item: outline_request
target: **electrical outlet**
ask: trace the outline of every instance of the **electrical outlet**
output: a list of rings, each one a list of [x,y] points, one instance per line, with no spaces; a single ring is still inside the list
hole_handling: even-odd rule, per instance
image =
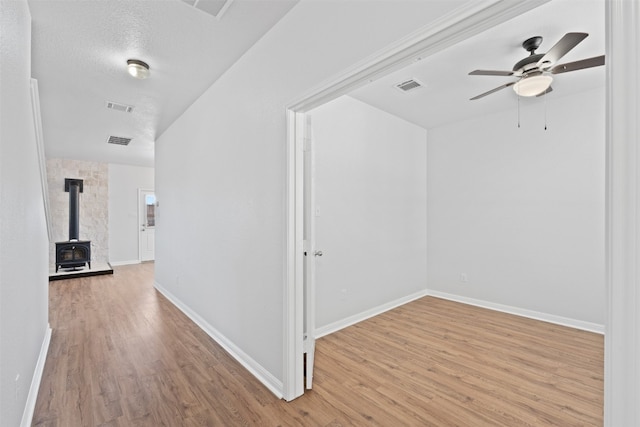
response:
[[[466,273],[460,273],[460,281],[464,283],[467,283],[468,281],[468,277]]]

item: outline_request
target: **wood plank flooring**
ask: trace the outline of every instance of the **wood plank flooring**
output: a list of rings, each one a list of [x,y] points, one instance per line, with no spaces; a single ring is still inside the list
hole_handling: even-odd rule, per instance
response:
[[[50,324],[54,330],[36,406],[34,426],[367,426],[600,426],[603,421],[603,336],[430,297],[426,297],[323,338],[317,341],[315,389],[289,404],[275,397],[222,349],[153,288],[153,263],[134,266],[116,267],[114,275],[50,282]]]

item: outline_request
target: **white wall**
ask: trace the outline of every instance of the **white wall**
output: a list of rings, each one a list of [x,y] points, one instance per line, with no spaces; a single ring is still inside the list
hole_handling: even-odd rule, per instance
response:
[[[129,264],[139,262],[138,241],[139,226],[138,217],[138,188],[154,190],[154,168],[115,164],[109,164],[108,168],[109,192],[109,261],[113,264]]]
[[[430,289],[466,297],[603,325],[605,316],[604,237],[605,156],[605,97],[602,89],[566,97],[548,96],[548,130],[544,130],[544,102],[540,99],[522,101],[521,126],[518,130],[516,111],[509,111],[429,130],[428,156],[428,276]],[[468,274],[468,284],[460,281],[460,273]]]
[[[159,202],[156,237],[156,282],[223,336],[278,382],[283,379],[283,318],[285,247],[286,130],[285,107],[325,81],[428,23],[461,3],[451,2],[381,1],[375,2],[344,1],[303,1],[296,6],[193,104],[156,142],[156,191]]]
[[[350,97],[345,96],[311,111],[313,149],[315,164],[315,202],[319,215],[315,217],[316,227],[316,248],[323,251],[323,257],[316,257],[316,327],[321,330],[329,325],[344,326],[345,320],[425,290],[427,283],[426,259],[427,247],[426,130]]]
[[[4,1],[0,2],[0,88],[0,237],[0,426],[16,426],[20,425],[40,351],[48,331],[48,250],[48,242],[30,93],[30,71],[31,18],[26,1]]]

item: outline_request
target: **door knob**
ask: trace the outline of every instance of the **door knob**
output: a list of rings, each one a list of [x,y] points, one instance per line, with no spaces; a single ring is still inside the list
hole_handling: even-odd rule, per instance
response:
[[[322,251],[318,251],[320,250],[314,252],[315,257],[316,256],[321,256],[323,255]]]

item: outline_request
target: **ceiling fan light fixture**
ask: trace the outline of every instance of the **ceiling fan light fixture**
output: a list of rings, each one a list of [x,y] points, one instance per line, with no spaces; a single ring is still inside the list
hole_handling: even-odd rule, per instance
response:
[[[135,78],[140,79],[146,79],[150,74],[150,69],[148,64],[140,60],[134,59],[128,59],[127,62],[127,70],[130,75]]]
[[[525,77],[521,79],[512,86],[517,95],[521,96],[530,97],[536,96],[546,91],[550,86],[553,80],[552,76],[544,75],[535,75],[533,76]]]

